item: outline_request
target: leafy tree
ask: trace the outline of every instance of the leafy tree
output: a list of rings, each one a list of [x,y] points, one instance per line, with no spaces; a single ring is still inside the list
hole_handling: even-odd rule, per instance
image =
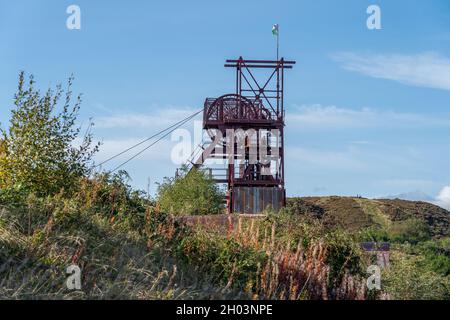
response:
[[[75,103],[71,104],[73,75],[68,80],[67,90],[63,90],[61,84],[57,85],[55,90],[50,88],[43,94],[35,88],[35,82],[32,74],[26,85],[24,72],[20,72],[17,92],[14,97],[14,106],[11,111],[11,116],[8,130],[0,129],[2,140],[3,156],[0,157],[0,185],[8,187],[15,187],[19,186],[39,195],[46,195],[56,193],[63,189],[67,192],[74,190],[80,177],[87,175],[90,171],[90,164],[94,153],[98,151],[99,144],[93,145],[90,130],[93,124],[89,123],[89,128],[84,136],[80,137],[80,129],[75,124],[81,103],[81,94],[77,97]],[[59,101],[64,98],[61,107]]]
[[[163,183],[158,186],[158,201],[162,211],[178,215],[193,215],[216,214],[221,212],[223,195],[222,194],[212,179],[206,175],[203,171],[196,169],[189,171],[186,168],[182,168],[182,174],[175,178],[165,178]]]

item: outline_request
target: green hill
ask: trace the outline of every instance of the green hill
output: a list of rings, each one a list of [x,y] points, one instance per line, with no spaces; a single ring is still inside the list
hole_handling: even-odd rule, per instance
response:
[[[438,206],[429,203],[417,201],[410,201],[395,199],[378,199],[374,200],[354,197],[343,197],[332,196],[328,197],[316,197],[294,198],[288,199],[288,208],[298,214],[309,214],[314,216],[321,220],[327,227],[332,228],[341,227],[349,231],[355,231],[370,227],[388,228],[392,228],[413,219],[423,222],[427,225],[433,238],[438,238],[448,236],[450,227],[450,212]]]

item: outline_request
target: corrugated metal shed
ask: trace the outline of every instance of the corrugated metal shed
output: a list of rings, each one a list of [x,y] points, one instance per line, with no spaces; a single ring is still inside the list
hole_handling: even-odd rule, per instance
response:
[[[233,190],[234,194],[233,199],[233,212],[240,214],[257,214],[262,212],[270,207],[275,210],[278,210],[282,208],[284,194],[284,190],[282,188],[272,187],[234,187]]]

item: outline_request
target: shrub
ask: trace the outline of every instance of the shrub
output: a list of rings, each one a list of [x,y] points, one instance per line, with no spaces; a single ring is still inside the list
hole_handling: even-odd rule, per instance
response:
[[[391,240],[390,236],[388,232],[385,228],[383,228],[376,226],[372,226],[367,228],[360,231],[359,233],[359,237],[361,241],[366,242],[386,242]]]
[[[352,274],[362,274],[361,261],[361,251],[357,243],[353,237],[344,231],[340,230],[336,230],[327,234],[325,237],[325,242],[328,247],[328,253],[327,262],[330,266],[330,281],[339,283],[343,275],[345,270],[347,270]]]
[[[118,226],[144,233],[143,226],[145,222],[145,215],[147,208],[153,204],[146,194],[141,191],[133,190],[128,183],[128,174],[123,170],[115,174],[107,173],[97,174],[89,178],[85,177],[80,180],[78,192],[69,197],[62,191],[56,194],[43,197],[19,186],[6,189],[0,189],[0,205],[7,209],[8,220],[14,221],[24,233],[29,234],[44,227],[50,218],[56,220],[67,219],[73,216],[70,212],[76,212],[85,216],[97,216],[108,219],[111,223],[116,221]]]
[[[158,201],[162,211],[176,215],[196,215],[217,214],[222,211],[222,202],[223,196],[213,180],[200,170],[194,168],[190,171],[183,167],[181,175],[175,178],[165,178],[163,183],[158,186]]]
[[[267,259],[265,252],[240,245],[234,238],[227,238],[205,232],[198,231],[186,234],[179,238],[179,242],[177,248],[180,256],[185,258],[189,262],[197,265],[207,272],[216,275],[221,284],[225,284],[232,279],[233,286],[242,288],[250,281],[254,279],[258,270],[258,265],[263,265]]]
[[[264,222],[265,226],[270,228],[274,222],[276,225],[276,239],[293,250],[294,251],[300,243],[303,247],[307,247],[314,241],[322,238],[327,232],[321,220],[316,218],[311,214],[298,215],[295,210],[288,208],[283,208],[277,212],[265,210],[267,217]]]
[[[54,194],[64,189],[68,192],[75,190],[80,177],[88,175],[93,154],[98,150],[98,145],[92,146],[92,137],[89,130],[81,139],[79,147],[73,146],[79,138],[80,128],[75,126],[76,121],[81,102],[81,96],[77,97],[76,101],[71,107],[73,77],[69,78],[66,92],[59,84],[55,90],[49,89],[42,95],[39,90],[35,89],[35,82],[32,75],[26,86],[24,73],[20,72],[18,88],[15,97],[8,130],[0,129],[0,133],[2,137],[2,147],[0,159],[0,186],[9,187],[19,184],[40,195]],[[59,107],[63,93],[65,93],[63,105]]]
[[[86,177],[81,180],[79,191],[75,196],[78,198],[82,207],[87,209],[91,209],[97,213],[101,213],[109,217],[118,216],[125,216],[129,213],[136,212],[145,212],[146,206],[152,204],[148,195],[143,191],[137,190],[133,190],[129,183],[130,177],[126,171],[121,170],[116,173],[104,173],[96,174],[91,177]]]
[[[29,192],[28,188],[27,188],[20,184],[16,184],[12,186],[6,186],[2,188],[0,186],[0,205],[16,207],[22,206],[26,201],[27,195],[31,192]]]
[[[450,238],[445,238],[440,240],[428,241],[423,243],[418,246],[419,251],[425,256],[425,262],[426,266],[430,270],[439,274],[443,276],[450,276]]]
[[[390,237],[392,241],[401,242],[409,242],[414,244],[423,241],[430,239],[430,233],[429,226],[424,222],[418,219],[413,218],[408,220],[394,222],[394,223],[389,229]]]
[[[432,271],[426,270],[421,266],[424,262],[424,258],[419,256],[407,256],[399,253],[391,254],[392,261],[390,267],[383,272],[381,282],[383,290],[386,290],[389,294],[391,299],[408,300],[423,300],[450,299],[450,277],[442,277]]]

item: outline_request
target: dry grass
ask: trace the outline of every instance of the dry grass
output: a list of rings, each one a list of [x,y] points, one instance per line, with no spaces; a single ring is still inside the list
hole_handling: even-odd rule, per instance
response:
[[[321,240],[311,242],[305,249],[300,242],[294,251],[289,246],[278,242],[276,236],[276,223],[272,223],[271,227],[265,226],[262,233],[260,224],[253,220],[249,223],[242,218],[237,218],[237,227],[230,226],[228,230],[232,231],[227,236],[238,240],[241,245],[264,250],[269,258],[267,263],[261,270],[255,292],[255,298],[284,299],[296,300],[301,298],[320,299],[363,299],[367,296],[365,282],[352,276],[345,272],[339,286],[335,288],[329,288],[330,267],[327,263],[328,246]]]
[[[109,219],[101,216],[90,216],[78,217],[71,222],[55,220],[52,216],[42,229],[35,229],[30,235],[21,231],[10,212],[3,210],[0,214],[0,299],[181,299],[223,299],[235,296],[234,292],[223,293],[223,287],[215,286],[208,275],[199,273],[195,266],[188,265],[175,259],[169,251],[155,243],[148,242],[146,237],[136,232],[123,228]],[[66,282],[67,278],[66,269],[71,264],[77,264],[82,270],[82,289],[74,291],[67,289]]]
[[[311,242],[305,247],[300,241],[294,249],[290,244],[283,243],[277,236],[277,223],[267,225],[261,217],[256,218],[224,215],[222,216],[194,217],[186,217],[177,220],[188,226],[190,230],[201,234],[202,239],[208,238],[212,243],[219,241],[233,240],[243,248],[257,252],[263,252],[266,258],[265,263],[257,265],[257,270],[250,277],[241,289],[249,296],[255,299],[278,299],[287,300],[310,299],[367,299],[365,280],[350,274],[343,265],[339,283],[333,283],[327,258],[329,253],[329,248],[321,238]],[[238,274],[236,260],[232,265],[229,275],[226,281],[226,288],[232,287]],[[168,231],[159,230],[160,233],[173,237],[175,228],[173,223],[161,227]],[[194,253],[184,252],[185,255],[194,254],[199,255],[198,250]],[[218,245],[216,250],[221,250]]]

